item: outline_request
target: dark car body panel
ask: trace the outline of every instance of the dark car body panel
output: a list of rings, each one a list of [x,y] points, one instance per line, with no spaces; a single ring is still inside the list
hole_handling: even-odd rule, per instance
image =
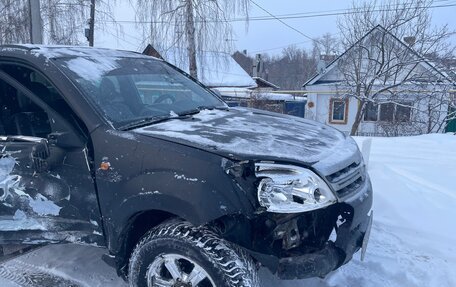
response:
[[[128,222],[133,215],[149,210],[159,210],[174,214],[197,225],[203,224],[227,214],[242,213],[251,214],[253,210],[253,203],[246,200],[236,182],[225,174],[222,157],[178,144],[159,139],[154,139],[133,133],[99,129],[92,133],[95,148],[95,165],[107,160],[110,165],[110,169],[106,171],[97,167],[96,178],[101,208],[108,237],[108,244],[114,253],[121,247],[121,235],[128,226]]]

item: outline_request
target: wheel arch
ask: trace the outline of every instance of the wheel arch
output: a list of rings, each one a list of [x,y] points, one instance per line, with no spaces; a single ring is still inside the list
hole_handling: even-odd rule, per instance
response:
[[[126,276],[128,268],[128,262],[131,254],[136,245],[143,236],[151,229],[168,220],[179,217],[178,215],[162,210],[153,209],[139,212],[131,216],[120,235],[118,239],[120,248],[115,254],[115,262],[117,273],[123,277]]]

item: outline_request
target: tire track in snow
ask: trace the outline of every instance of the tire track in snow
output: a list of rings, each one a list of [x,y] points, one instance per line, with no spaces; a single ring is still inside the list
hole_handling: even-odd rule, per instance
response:
[[[44,268],[29,264],[23,262],[18,260],[12,260],[0,265],[0,278],[16,284],[23,287],[50,287],[48,286],[57,287],[82,287],[79,283],[72,280],[61,277],[49,271]]]

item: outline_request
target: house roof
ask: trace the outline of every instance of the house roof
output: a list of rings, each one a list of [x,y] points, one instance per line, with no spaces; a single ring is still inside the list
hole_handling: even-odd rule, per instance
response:
[[[205,51],[201,53],[197,53],[197,68],[199,81],[209,87],[256,87],[256,83],[228,53]],[[159,56],[165,60],[178,67],[184,71],[189,72],[189,67],[187,54],[187,50],[172,48],[160,53],[151,46],[148,50],[154,52],[154,56]],[[158,55],[155,54],[156,51]]]
[[[318,73],[304,83],[303,86],[304,87],[315,84],[325,75],[335,67],[337,66],[338,62],[343,56],[347,54],[347,52],[364,40],[365,38],[376,30],[380,30],[390,36],[396,41],[398,42],[405,48],[420,59],[422,64],[426,65],[427,67],[436,72],[442,76],[447,80],[454,83],[451,78],[444,72],[437,68],[435,64],[427,59],[421,55],[400,39],[398,38],[390,32],[380,25],[374,27],[362,37],[335,59],[328,64],[326,66],[322,73]]]
[[[280,89],[280,87],[260,77],[252,77],[256,82],[256,84],[260,87],[269,87],[275,89]]]
[[[150,44],[148,44],[142,53],[143,54],[150,56],[151,56],[164,60],[158,51]]]

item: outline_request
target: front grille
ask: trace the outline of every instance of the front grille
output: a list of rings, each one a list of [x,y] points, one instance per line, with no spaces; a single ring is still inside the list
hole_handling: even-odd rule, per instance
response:
[[[337,193],[339,197],[343,197],[352,193],[356,192],[363,184],[365,180],[365,170],[364,165],[360,162],[354,162],[346,167],[334,173],[327,176],[327,180],[329,181],[333,188]]]

